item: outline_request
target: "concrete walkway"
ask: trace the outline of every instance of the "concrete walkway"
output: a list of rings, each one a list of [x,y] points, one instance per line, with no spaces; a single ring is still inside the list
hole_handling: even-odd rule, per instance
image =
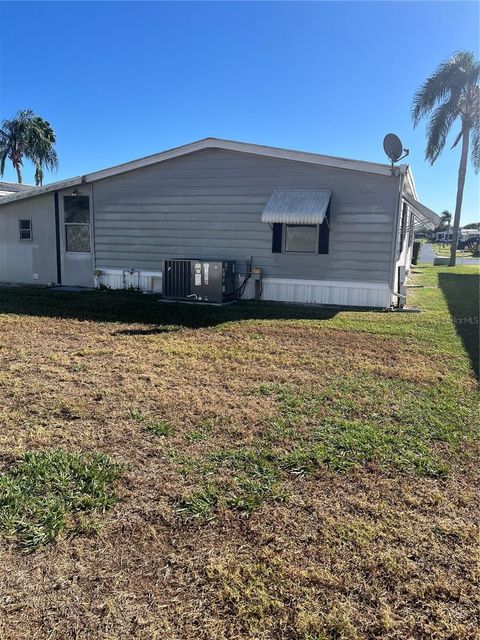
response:
[[[427,262],[433,264],[434,259],[436,256],[432,244],[426,243],[422,245],[420,252],[419,262]],[[466,258],[462,257],[461,251],[457,251],[456,265],[480,265],[480,258]]]

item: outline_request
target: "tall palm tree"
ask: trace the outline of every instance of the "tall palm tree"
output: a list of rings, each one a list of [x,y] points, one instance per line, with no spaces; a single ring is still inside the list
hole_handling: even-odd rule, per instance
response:
[[[33,113],[28,110],[18,112],[15,118],[11,120],[4,120],[0,132],[0,175],[3,176],[7,159],[11,161],[17,174],[17,179],[19,183],[23,183],[22,173],[23,161],[28,145],[28,130],[29,122]]]
[[[444,210],[441,215],[440,218],[440,225],[444,227],[445,226],[447,226],[447,243],[449,240],[449,236],[451,223],[452,219],[452,215],[448,210]]]
[[[56,140],[55,133],[49,122],[38,116],[33,116],[30,122],[29,131],[29,142],[27,155],[34,163],[36,167],[35,174],[35,181],[37,186],[42,185],[43,181],[43,171],[44,167],[50,170],[55,170],[58,166],[58,157],[54,147]]]
[[[39,116],[35,115],[32,110],[22,110],[11,120],[4,120],[0,129],[0,175],[3,176],[7,159],[11,161],[17,173],[18,183],[23,183],[22,172],[24,158],[30,159],[35,165],[35,180],[37,185],[41,185],[43,180],[43,169],[47,168],[51,170],[58,168],[58,158],[54,146],[56,139],[54,131],[48,122]]]
[[[453,143],[452,149],[462,140],[462,145],[459,169],[453,233],[450,260],[450,266],[455,266],[462,204],[469,148],[471,141],[471,159],[476,173],[480,168],[480,89],[479,84],[480,62],[476,60],[473,53],[468,51],[462,51],[455,54],[448,60],[441,64],[419,89],[414,97],[412,108],[412,117],[415,128],[424,116],[429,116],[427,135],[426,159],[432,164],[437,160],[444,148],[447,137],[454,123],[460,118],[460,130]]]

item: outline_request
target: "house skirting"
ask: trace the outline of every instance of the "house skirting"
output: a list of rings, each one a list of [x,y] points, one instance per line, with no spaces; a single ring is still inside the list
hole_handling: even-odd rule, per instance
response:
[[[392,299],[388,284],[343,281],[310,280],[296,279],[264,278],[262,300],[278,301],[313,304],[351,306],[358,307],[385,308],[390,306]]]
[[[312,280],[299,279],[267,278],[262,279],[262,300],[308,304],[336,305],[357,307],[386,308],[390,306],[393,297],[387,284],[344,281]],[[96,272],[95,282],[97,287],[104,286],[113,289],[135,289],[150,293],[162,293],[162,271],[119,269],[102,269]],[[251,278],[243,295],[243,299],[253,299],[255,290],[254,282]],[[239,273],[239,285],[243,280],[244,276]]]

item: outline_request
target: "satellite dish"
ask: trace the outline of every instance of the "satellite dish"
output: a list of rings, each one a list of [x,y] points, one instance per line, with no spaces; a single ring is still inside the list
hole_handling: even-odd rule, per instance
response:
[[[383,147],[385,152],[388,157],[393,163],[397,161],[401,158],[403,151],[403,145],[399,137],[392,133],[390,133],[385,136],[383,143]]]

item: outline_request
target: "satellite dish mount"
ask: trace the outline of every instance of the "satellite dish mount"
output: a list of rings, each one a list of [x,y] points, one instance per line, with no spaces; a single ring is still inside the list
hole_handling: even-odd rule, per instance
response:
[[[388,133],[385,137],[383,141],[383,147],[386,154],[391,161],[392,175],[394,174],[394,164],[399,161],[403,159],[409,155],[409,149],[405,149],[399,137],[392,133]]]

